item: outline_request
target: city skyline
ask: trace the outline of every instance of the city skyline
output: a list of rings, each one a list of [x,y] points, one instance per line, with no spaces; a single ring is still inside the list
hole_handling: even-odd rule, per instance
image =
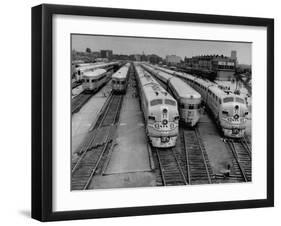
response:
[[[128,55],[135,54],[156,54],[163,58],[167,55],[176,55],[184,59],[184,57],[191,57],[201,55],[211,55],[215,54],[227,56],[230,56],[232,50],[237,51],[237,57],[239,64],[246,64],[251,65],[252,55],[251,43],[237,42],[194,40],[188,40],[153,38],[132,37],[118,36],[79,35],[74,34],[72,37],[72,50],[81,51],[85,51],[86,48],[89,48],[93,51],[99,51],[103,49],[113,50],[113,54],[124,54]]]

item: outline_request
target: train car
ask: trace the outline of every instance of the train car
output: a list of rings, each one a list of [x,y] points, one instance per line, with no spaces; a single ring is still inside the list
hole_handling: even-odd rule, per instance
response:
[[[178,102],[178,108],[180,116],[180,121],[192,127],[196,125],[200,118],[201,95],[184,81],[165,72],[158,70],[147,65],[143,65],[143,67],[156,77],[156,78],[160,80],[163,85]]]
[[[82,64],[76,65],[76,68],[74,70],[75,81],[78,82],[76,81],[80,81],[83,79],[83,75],[85,72],[94,71],[92,70],[96,69],[96,65],[92,63],[93,64],[87,63],[86,64]]]
[[[216,84],[212,82],[195,77],[186,73],[178,72],[172,72],[173,75],[184,80],[196,90],[201,94],[203,101],[212,113],[219,127],[223,131],[224,136],[232,138],[240,138],[244,137],[245,133],[248,110],[245,99],[240,96],[229,91],[223,90]],[[165,68],[163,71],[167,71]]]
[[[95,71],[93,70],[100,69],[105,69],[105,70],[113,72],[115,66],[118,66],[118,63],[116,62],[111,62],[109,63],[89,63],[81,64],[77,65],[77,66],[73,73],[74,73],[75,78],[76,82],[82,80],[85,73]]]
[[[115,93],[125,93],[127,88],[128,80],[128,76],[131,64],[129,63],[128,63],[122,67],[116,72],[112,75],[112,91]]]
[[[95,69],[97,70],[85,72],[83,76],[82,86],[84,90],[84,92],[90,93],[91,92],[95,92],[108,82],[112,73],[109,71],[104,70],[106,69]]]
[[[153,147],[166,148],[175,146],[178,134],[179,116],[177,104],[176,100],[165,90],[164,90],[156,80],[138,64],[134,63],[134,66],[136,71],[136,75],[141,103],[141,107],[144,114],[147,135]]]
[[[209,108],[212,112],[215,118],[217,123],[221,128],[225,136],[235,138],[239,138],[244,137],[245,133],[246,125],[246,116],[248,115],[248,111],[245,99],[238,95],[229,92],[225,92],[216,85],[208,87],[208,91],[207,98],[206,102]]]

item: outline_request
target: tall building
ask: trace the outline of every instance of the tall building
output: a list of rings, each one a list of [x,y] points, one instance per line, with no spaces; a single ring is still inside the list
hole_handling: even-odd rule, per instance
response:
[[[100,57],[102,58],[106,58],[111,59],[113,54],[113,51],[111,50],[100,50]]]
[[[167,55],[166,58],[166,63],[169,64],[175,65],[181,62],[181,57],[174,55]]]
[[[237,51],[233,50],[232,49],[230,59],[234,60],[236,65],[238,64],[237,59]]]
[[[135,60],[137,61],[141,61],[141,55],[139,54],[135,54]]]
[[[234,60],[237,60],[237,51],[233,50],[232,49],[230,58]]]
[[[147,61],[147,58],[145,54],[143,53],[145,52],[143,52],[140,58],[141,61]]]

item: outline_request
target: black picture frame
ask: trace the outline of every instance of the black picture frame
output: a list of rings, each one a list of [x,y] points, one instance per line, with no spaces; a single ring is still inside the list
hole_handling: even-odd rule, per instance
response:
[[[106,8],[76,6],[56,5],[43,4],[32,8],[32,218],[42,221],[71,220],[76,219],[116,217],[157,214],[218,210],[241,209],[246,208],[269,207],[274,206],[274,20],[266,18],[209,15],[169,12],[136,10],[128,9]],[[263,27],[267,27],[267,198],[255,200],[218,202],[189,204],[177,204],[154,206],[85,210],[78,210],[59,212],[52,211],[52,135],[52,99],[53,97],[52,90],[52,19],[54,14],[89,16],[136,19],[206,23],[229,25],[242,25]]]

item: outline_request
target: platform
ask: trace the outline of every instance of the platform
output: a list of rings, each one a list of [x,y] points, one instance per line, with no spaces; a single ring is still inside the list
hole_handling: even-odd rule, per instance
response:
[[[227,168],[227,164],[231,164],[233,157],[226,149],[226,145],[223,140],[222,137],[219,136],[219,132],[215,124],[207,113],[206,113],[202,115],[198,124],[198,129],[203,142],[207,154],[214,174],[219,174]]]
[[[95,176],[89,188],[103,188],[126,187],[133,187],[156,186],[156,181],[154,173],[151,170],[148,150],[147,147],[147,139],[145,133],[145,125],[144,125],[142,112],[139,105],[139,100],[135,96],[135,88],[130,84],[127,89],[127,92],[123,100],[123,103],[120,115],[119,124],[116,134],[116,142],[117,144],[114,148],[108,164],[105,169],[103,176]]]
[[[80,110],[80,111],[72,115],[72,154],[73,154],[78,151],[86,136],[90,127],[94,121],[95,121],[98,114],[105,102],[111,90],[110,82],[108,82],[101,90],[91,97],[89,101],[86,103],[84,105]]]
[[[149,155],[147,148],[147,139],[145,133],[145,126],[143,120],[143,116],[140,108],[138,99],[134,97],[132,89],[129,88],[124,98],[122,107],[120,115],[119,124],[117,131],[117,135],[116,140],[117,144],[114,150],[106,172],[106,174],[120,173],[124,173],[142,171],[150,171]]]

